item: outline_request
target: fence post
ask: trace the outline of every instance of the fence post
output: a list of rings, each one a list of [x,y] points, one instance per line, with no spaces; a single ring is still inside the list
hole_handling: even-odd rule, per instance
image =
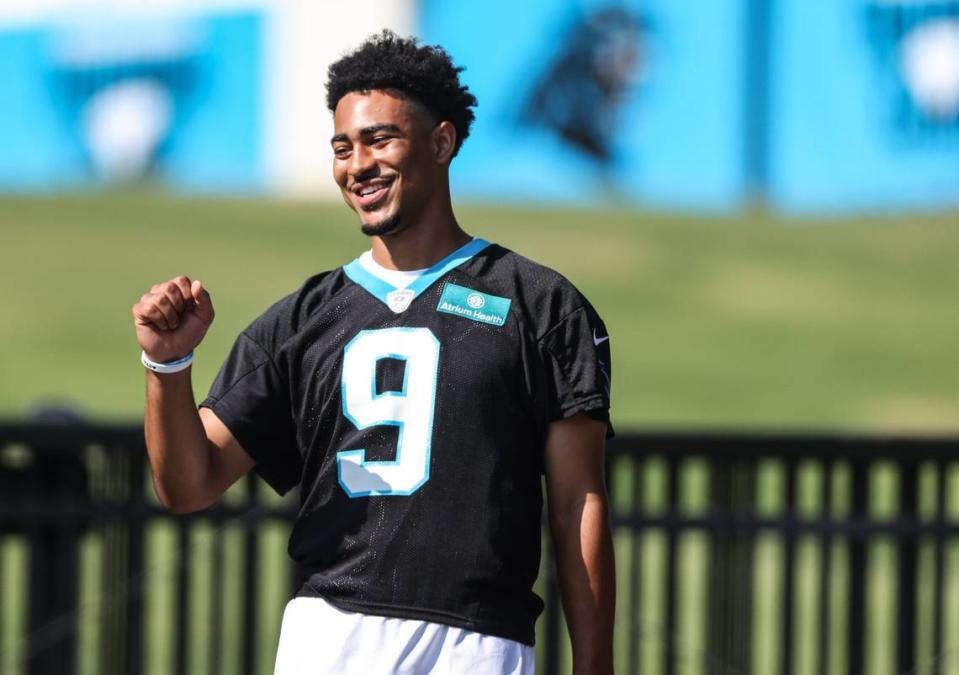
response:
[[[908,461],[901,467],[899,487],[900,491],[899,518],[902,529],[899,540],[898,553],[897,648],[898,673],[912,672],[916,654],[916,576],[918,552],[918,539],[915,528],[918,523],[918,465],[912,461]]]
[[[78,588],[78,545],[83,524],[69,520],[64,523],[44,522],[27,526],[29,550],[27,672],[31,675],[58,675],[75,671]],[[14,490],[29,499],[44,494],[67,509],[87,501],[87,484],[86,469],[78,447],[72,444],[48,443],[32,445],[32,462],[25,471]],[[35,421],[56,424],[77,424],[81,419],[69,410],[39,410],[34,416]]]
[[[555,567],[555,562],[550,554],[545,567],[545,581],[546,597],[544,617],[546,634],[545,638],[544,659],[544,674],[549,675],[559,675],[559,645],[561,633],[560,619],[561,615],[561,605],[559,587]],[[552,542],[550,542],[550,549],[552,552]]]
[[[849,675],[860,675],[864,672],[865,626],[866,541],[867,537],[864,529],[858,530],[854,528],[850,535],[850,598],[848,608],[849,641],[848,666]],[[852,483],[852,500],[849,519],[865,528],[868,522],[868,500],[869,462],[862,460],[856,460],[851,463]]]
[[[718,522],[712,538],[711,549],[709,613],[709,628],[706,673],[745,673],[750,671],[751,646],[752,574],[754,551],[754,536],[736,527],[736,519],[755,513],[755,462],[728,458],[721,461],[710,461],[711,487],[711,507]]]
[[[795,647],[794,632],[796,564],[796,547],[797,535],[795,530],[788,527],[783,536],[783,578],[781,618],[780,675],[791,675],[793,668]],[[785,500],[784,509],[787,522],[794,522],[797,518],[796,502],[797,492],[797,462],[793,457],[785,461]]]
[[[254,521],[244,519],[242,523],[244,559],[243,581],[244,589],[243,618],[242,623],[245,640],[242,646],[242,672],[246,675],[252,675],[256,669],[256,658],[258,643],[257,637],[258,589],[257,583],[259,575],[259,552],[257,548],[258,536]],[[252,475],[244,478],[244,487],[246,495],[246,508],[256,511],[259,500],[259,494]]]

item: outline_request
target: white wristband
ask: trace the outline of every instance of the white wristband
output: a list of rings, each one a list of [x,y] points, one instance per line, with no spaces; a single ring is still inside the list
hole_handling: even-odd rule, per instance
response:
[[[148,358],[145,352],[141,352],[141,363],[147,368],[159,374],[170,374],[182,371],[191,366],[194,356],[194,352],[192,351],[187,355],[179,359],[168,362],[155,362]]]

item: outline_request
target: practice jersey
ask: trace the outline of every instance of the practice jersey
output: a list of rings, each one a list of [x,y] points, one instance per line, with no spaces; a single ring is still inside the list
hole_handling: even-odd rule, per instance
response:
[[[240,334],[201,406],[211,407],[256,463],[255,469],[280,495],[299,485],[301,502],[287,549],[301,571],[303,583],[296,595],[321,597],[346,611],[440,622],[533,645],[535,620],[544,605],[532,590],[540,562],[543,456],[548,423],[583,412],[609,424],[610,353],[607,329],[587,300],[562,276],[498,245],[475,239],[430,268],[406,288],[395,288],[356,262],[309,278],[301,289],[277,302]]]

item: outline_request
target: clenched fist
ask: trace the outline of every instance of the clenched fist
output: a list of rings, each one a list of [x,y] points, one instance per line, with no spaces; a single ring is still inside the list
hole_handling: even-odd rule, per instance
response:
[[[137,338],[142,349],[151,360],[158,362],[167,362],[186,356],[199,345],[214,318],[214,312],[210,296],[199,280],[193,281],[183,275],[153,286],[132,308]]]

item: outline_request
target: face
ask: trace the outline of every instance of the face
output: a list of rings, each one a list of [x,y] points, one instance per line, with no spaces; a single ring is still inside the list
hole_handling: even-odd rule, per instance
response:
[[[423,216],[428,205],[442,185],[439,181],[442,153],[437,152],[436,131],[441,125],[435,125],[429,114],[421,106],[387,90],[374,90],[366,93],[352,92],[340,99],[334,113],[335,134],[331,140],[334,157],[334,177],[341,190],[344,200],[360,217],[362,231],[367,235],[383,236],[400,231]]]

